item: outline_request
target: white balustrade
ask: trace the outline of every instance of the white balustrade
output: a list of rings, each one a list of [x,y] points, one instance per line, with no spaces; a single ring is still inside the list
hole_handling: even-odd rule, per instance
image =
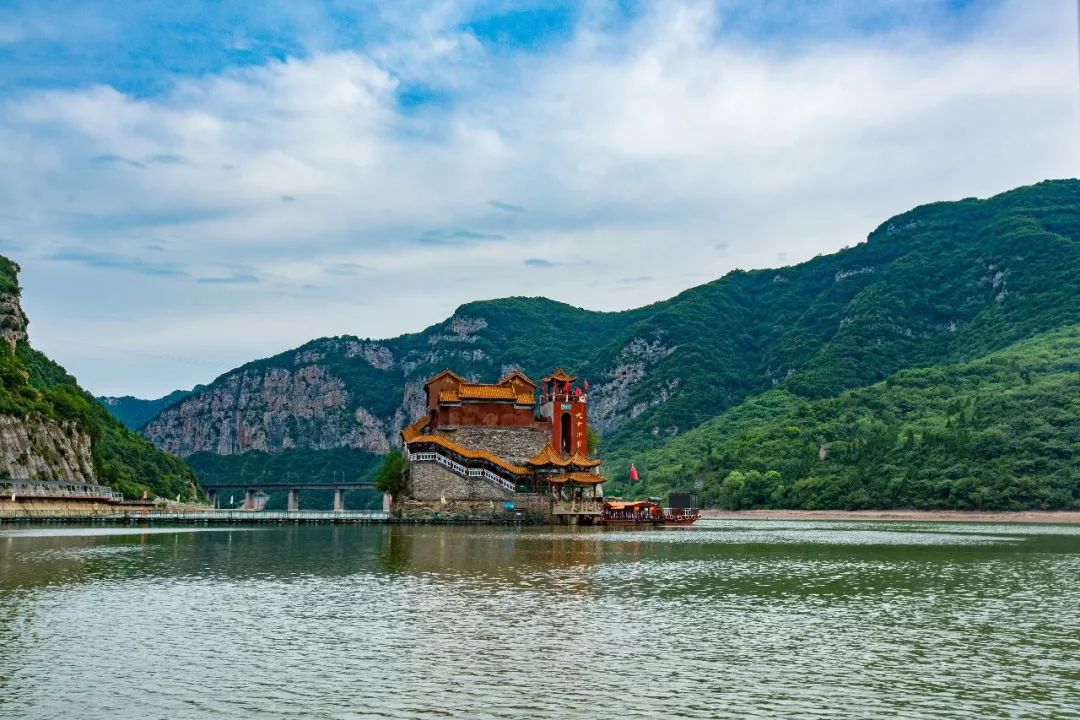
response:
[[[484,468],[469,468],[439,453],[430,452],[409,453],[409,461],[414,462],[435,462],[464,477],[477,477],[482,478],[510,492],[516,491],[516,485],[511,481]]]

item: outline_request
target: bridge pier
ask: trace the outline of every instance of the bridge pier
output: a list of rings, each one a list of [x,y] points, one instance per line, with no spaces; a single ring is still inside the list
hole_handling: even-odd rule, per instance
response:
[[[265,511],[267,493],[286,491],[287,497],[287,512],[296,512],[300,510],[299,496],[302,491],[313,490],[333,490],[333,509],[337,512],[346,511],[344,496],[346,492],[357,489],[374,490],[373,485],[367,481],[305,479],[294,477],[278,481],[274,480],[249,480],[245,483],[239,482],[232,484],[223,483],[212,487],[205,487],[206,494],[215,509],[222,509],[226,506],[232,507],[235,499],[243,499],[236,509],[248,511]],[[242,491],[242,496],[233,495]]]

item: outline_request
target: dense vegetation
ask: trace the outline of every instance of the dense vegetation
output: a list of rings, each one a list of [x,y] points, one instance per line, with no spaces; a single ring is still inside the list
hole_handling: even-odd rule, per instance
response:
[[[0,342],[0,414],[23,418],[33,414],[47,420],[73,423],[91,438],[92,460],[97,480],[121,492],[127,497],[140,497],[143,493],[191,500],[197,491],[195,474],[179,459],[159,451],[143,438],[124,427],[77,384],[76,380],[59,365],[31,347],[25,340],[19,340],[14,351],[7,342]],[[5,317],[5,321],[14,313],[22,314],[19,308],[18,266],[8,258],[0,256],[0,291],[12,304]]]
[[[845,508],[1047,509],[1080,507],[1080,324],[1019,343],[978,361],[899,372],[881,383],[821,399],[804,398],[779,388],[752,399],[636,460],[643,484],[636,488],[621,480],[619,488],[655,494],[673,487],[696,487],[707,504],[736,509],[752,507]]]
[[[80,387],[64,369],[22,341],[14,353],[6,343],[0,342],[0,414],[23,417],[33,413],[50,420],[72,421],[91,438],[92,458],[98,481],[120,491],[127,497],[140,497],[144,492],[174,498],[192,499],[195,491],[195,475],[182,461],[157,450],[145,439],[125,428]]]
[[[374,486],[378,491],[386,493],[395,498],[406,489],[406,465],[403,452],[394,450],[385,455],[382,463],[374,478]]]
[[[19,270],[18,265],[6,257],[0,255],[0,294],[5,294],[18,296],[20,292],[20,287],[18,281],[18,274]]]
[[[1016,373],[997,376],[982,393],[955,399],[946,391],[954,373],[981,373],[989,366],[976,362],[1025,339],[1052,345],[1055,332],[1080,322],[1080,180],[1046,181],[989,198],[926,205],[886,221],[857,246],[779,270],[739,271],[651,306],[618,313],[596,313],[540,298],[513,298],[464,304],[449,320],[419,333],[379,342],[394,360],[382,366],[363,361],[348,349],[361,341],[351,337],[318,339],[296,350],[244,366],[294,368],[297,352],[310,353],[348,388],[349,412],[363,406],[388,424],[398,410],[407,385],[448,366],[464,374],[492,380],[513,364],[536,378],[560,365],[590,380],[594,420],[599,420],[609,475],[620,478],[633,460],[647,479],[643,486],[611,488],[617,492],[652,493],[698,485],[709,503],[794,506],[1061,507],[1075,503],[1074,478],[1058,448],[1071,442],[1059,419],[1076,388],[1054,373],[1042,372],[1017,344]],[[1000,457],[986,455],[987,439],[999,431],[1028,443]],[[1006,415],[1028,423],[1021,428],[993,424]],[[740,475],[735,475],[721,494],[722,481],[737,470],[751,490],[739,490]],[[1065,405],[1038,405],[1052,395]],[[827,445],[827,460],[817,460],[822,445]],[[933,398],[952,397],[943,409]]]
[[[163,397],[150,400],[141,399],[132,396],[112,397],[101,396],[95,399],[102,405],[128,429],[137,430],[162,410],[175,404],[192,393],[201,390],[203,386],[198,386],[191,391],[177,390]]]

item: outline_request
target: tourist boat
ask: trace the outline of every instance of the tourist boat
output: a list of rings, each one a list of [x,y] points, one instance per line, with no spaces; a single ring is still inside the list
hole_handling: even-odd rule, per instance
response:
[[[626,501],[613,499],[604,501],[602,515],[598,523],[613,526],[690,526],[701,516],[697,507],[662,507],[658,499],[651,498],[646,500]]]

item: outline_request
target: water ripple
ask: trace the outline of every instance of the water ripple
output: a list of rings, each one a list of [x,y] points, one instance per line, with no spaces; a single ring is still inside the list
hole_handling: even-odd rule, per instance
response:
[[[937,718],[1071,716],[1080,700],[1080,537],[1036,531],[849,525],[735,524],[691,530],[619,532],[412,527],[284,528],[263,532],[21,537],[0,543],[0,717],[36,718],[433,718],[604,717]]]

